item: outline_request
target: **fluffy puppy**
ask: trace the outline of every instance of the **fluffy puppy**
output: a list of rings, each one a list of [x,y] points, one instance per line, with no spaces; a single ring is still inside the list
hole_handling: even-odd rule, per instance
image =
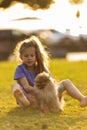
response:
[[[35,87],[34,85],[35,89],[35,96],[37,103],[37,104],[42,111],[45,112],[58,112],[62,110],[63,110],[63,104],[62,100],[63,102],[62,98],[60,102],[58,96],[58,92],[57,88],[58,90],[58,85],[52,77],[48,74],[44,72],[43,72],[39,74],[38,74],[36,78],[35,79]]]

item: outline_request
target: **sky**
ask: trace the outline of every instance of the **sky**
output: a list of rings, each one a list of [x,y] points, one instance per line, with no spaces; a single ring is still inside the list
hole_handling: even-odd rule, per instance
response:
[[[0,10],[0,28],[16,28],[28,30],[40,29],[56,29],[56,30],[61,32],[66,33],[66,29],[71,31],[68,32],[70,35],[74,35],[76,36],[80,34],[86,34],[87,36],[87,4],[87,0],[84,0],[83,4],[77,5],[79,6],[73,5],[72,5],[67,1],[69,0],[55,0],[55,4],[52,4],[50,8],[47,10],[40,10],[34,11],[27,9],[29,8],[24,8],[23,4],[18,4],[13,7],[10,8],[5,10],[6,11]],[[41,19],[39,20],[29,20],[23,21],[22,19],[21,23],[18,21],[13,21],[13,19],[21,18],[23,17],[37,17]],[[80,12],[80,17],[78,18],[76,18],[76,13],[78,9]]]

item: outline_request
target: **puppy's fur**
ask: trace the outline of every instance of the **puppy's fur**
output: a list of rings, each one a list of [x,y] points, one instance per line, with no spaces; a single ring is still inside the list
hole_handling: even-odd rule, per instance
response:
[[[39,74],[38,74],[36,78],[35,79],[35,87],[34,85],[35,89],[35,97],[38,105],[40,109],[44,112],[58,112],[62,110],[63,110],[63,105],[64,107],[63,102],[62,98],[60,102],[58,96],[58,85],[53,78],[49,76],[50,75],[44,72],[43,72]]]

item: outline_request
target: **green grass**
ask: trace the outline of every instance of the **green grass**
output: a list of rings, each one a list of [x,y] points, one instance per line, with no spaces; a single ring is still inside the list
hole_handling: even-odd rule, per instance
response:
[[[13,77],[14,70],[16,66],[16,63],[12,62],[0,62],[0,130],[87,130],[87,108],[82,108],[79,106],[79,102],[77,100],[73,99],[65,93],[64,94],[65,100],[66,104],[65,102],[64,112],[58,113],[43,113],[38,110],[31,107],[27,109],[21,109],[18,107],[12,94],[11,87],[10,87],[13,82],[14,82]],[[60,80],[69,78],[79,89],[83,94],[87,95],[87,62],[69,62],[65,60],[61,60],[55,59],[50,61],[50,66],[49,66],[51,73],[51,74],[56,80]]]

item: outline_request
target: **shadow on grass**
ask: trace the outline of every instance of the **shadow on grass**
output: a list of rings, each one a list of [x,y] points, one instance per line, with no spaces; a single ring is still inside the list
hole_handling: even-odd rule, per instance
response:
[[[56,113],[58,117],[61,113],[62,112],[54,113],[49,113],[51,112],[47,113],[42,112],[37,108],[35,108],[31,106],[28,107],[30,108],[25,108],[15,107],[15,108],[10,110],[7,114],[7,116],[19,116],[20,118],[20,116],[24,117],[22,116],[27,117],[34,116],[32,117],[36,116],[39,117],[41,115],[46,115],[44,116],[51,115],[56,115]]]
[[[60,115],[60,113],[44,113],[37,109],[30,107],[26,109],[21,108],[17,107],[16,107],[12,109],[1,118],[0,125],[1,129],[0,130],[2,129],[3,130],[7,129],[8,130],[10,129],[13,130],[17,129],[22,130],[36,130],[47,129],[48,127],[49,126],[50,126],[52,119],[53,121],[56,116],[58,118]],[[5,127],[4,125],[5,123]]]
[[[44,113],[37,109],[32,107],[31,105],[29,108],[25,109],[17,107],[11,109],[6,113],[4,115],[0,120],[0,125],[1,129],[0,130],[6,130],[4,129],[9,130],[41,130],[45,129],[50,130],[52,129],[57,130],[59,129],[63,130],[71,128],[73,129],[76,128],[77,130],[78,126],[80,130],[80,128],[79,123],[83,124],[87,122],[84,121],[87,121],[87,118],[84,118],[83,114],[82,116],[77,112],[79,111],[70,110],[69,112],[69,108],[63,112],[57,113]],[[79,112],[81,112],[80,110]]]

